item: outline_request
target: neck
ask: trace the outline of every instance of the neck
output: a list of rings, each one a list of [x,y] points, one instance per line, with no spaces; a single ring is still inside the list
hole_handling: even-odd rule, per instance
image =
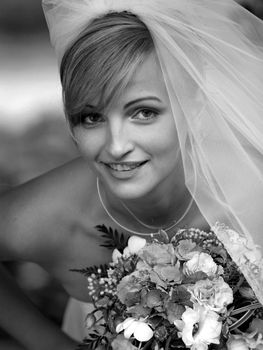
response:
[[[142,229],[142,227],[136,219],[136,218],[146,225],[151,225],[155,227],[165,227],[178,220],[185,212],[191,201],[191,196],[184,184],[174,181],[173,185],[164,181],[158,188],[158,189],[147,194],[139,198],[133,199],[121,200],[115,197],[101,186],[107,203],[110,210],[113,215],[117,215],[117,219],[122,221],[124,223],[128,221],[132,225]]]
[[[178,220],[184,213],[188,205],[191,200],[191,195],[185,187],[184,189],[180,188],[181,189],[174,189],[167,192],[166,191],[167,195],[159,195],[155,193],[150,193],[146,198],[142,198],[138,201],[134,200],[129,200],[124,203],[127,208],[138,218],[145,224],[152,225],[158,227],[169,225],[171,223]]]

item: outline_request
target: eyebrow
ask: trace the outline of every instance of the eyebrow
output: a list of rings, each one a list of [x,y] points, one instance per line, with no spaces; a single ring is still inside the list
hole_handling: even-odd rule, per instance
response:
[[[133,100],[125,104],[124,108],[126,109],[130,107],[131,105],[147,100],[151,100],[159,102],[163,102],[157,97],[153,96],[146,96],[148,97],[144,97]]]
[[[147,97],[138,98],[129,102],[124,105],[124,109],[126,109],[133,105],[134,104],[147,100],[157,101],[158,102],[162,102],[158,97],[152,96],[145,96]],[[85,106],[88,108],[92,109],[96,109],[97,107],[91,104],[86,104]]]
[[[95,109],[97,107],[95,106],[90,104],[86,104],[85,107],[92,109]]]

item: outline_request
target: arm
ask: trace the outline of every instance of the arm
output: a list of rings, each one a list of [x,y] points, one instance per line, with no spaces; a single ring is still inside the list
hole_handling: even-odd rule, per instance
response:
[[[8,333],[21,343],[27,350],[72,350],[76,348],[77,343],[71,339],[58,329],[58,327],[49,320],[44,317],[22,292],[4,268],[0,265],[0,310],[0,326]]]
[[[32,261],[38,263],[36,257],[43,261],[50,261],[51,255],[56,253],[52,247],[54,243],[48,233],[52,231],[52,224],[48,224],[52,219],[46,209],[52,206],[47,204],[47,200],[58,208],[58,203],[49,199],[47,188],[50,183],[43,181],[37,181],[20,186],[4,194],[0,199],[0,259],[7,261]],[[76,343],[64,334],[57,326],[43,316],[24,294],[4,268],[0,267],[0,325],[4,330],[15,338],[29,350],[68,350],[76,348]],[[53,206],[50,211],[55,211]]]

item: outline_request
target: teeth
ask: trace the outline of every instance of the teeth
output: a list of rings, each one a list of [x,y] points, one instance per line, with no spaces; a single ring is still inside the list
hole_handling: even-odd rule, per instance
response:
[[[140,165],[143,164],[138,162],[138,163],[127,164],[109,163],[107,164],[110,168],[116,171],[128,171],[134,169]]]

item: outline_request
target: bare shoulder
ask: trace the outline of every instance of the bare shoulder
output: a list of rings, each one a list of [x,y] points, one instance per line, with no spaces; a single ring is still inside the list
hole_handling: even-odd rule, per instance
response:
[[[52,259],[52,255],[60,247],[63,240],[67,241],[67,237],[70,233],[70,229],[80,217],[83,208],[87,206],[88,201],[94,194],[94,185],[96,180],[92,172],[83,160],[79,158],[61,166],[26,183],[16,187],[3,195],[0,199],[0,254],[4,260],[15,259],[41,262],[41,259]]]

